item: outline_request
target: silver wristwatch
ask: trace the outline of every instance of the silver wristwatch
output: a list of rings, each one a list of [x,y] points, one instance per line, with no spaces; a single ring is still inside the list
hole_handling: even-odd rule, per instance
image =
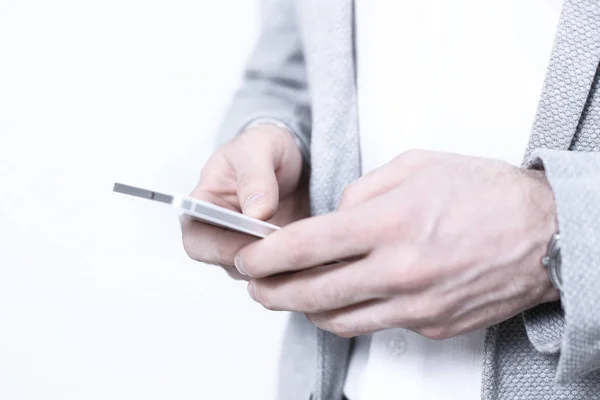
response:
[[[560,244],[560,233],[555,233],[552,237],[548,246],[546,255],[542,259],[542,263],[548,271],[549,277],[552,283],[558,290],[562,289],[561,261]]]

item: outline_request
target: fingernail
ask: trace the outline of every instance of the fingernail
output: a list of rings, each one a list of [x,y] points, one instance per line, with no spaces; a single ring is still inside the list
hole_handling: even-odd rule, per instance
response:
[[[239,273],[245,276],[247,276],[247,275],[243,269],[243,264],[240,256],[238,255],[236,255],[234,259],[234,264]]]
[[[263,193],[254,193],[248,197],[244,204],[243,209],[243,213],[247,215],[251,215],[255,213],[266,204],[266,199]]]
[[[247,290],[251,298],[255,301],[256,301],[255,294],[254,284],[251,282],[249,282],[247,286]]]

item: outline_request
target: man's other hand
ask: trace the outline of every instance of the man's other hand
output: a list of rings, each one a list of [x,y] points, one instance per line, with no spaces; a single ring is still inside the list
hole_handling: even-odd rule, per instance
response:
[[[336,212],[299,221],[241,249],[236,259],[238,269],[251,278],[248,289],[252,297],[269,309],[303,312],[315,324],[325,330],[347,337],[398,327],[410,329],[430,338],[446,338],[498,323],[538,304],[558,299],[558,292],[553,288],[541,263],[548,242],[557,228],[554,197],[542,171],[523,170],[500,161],[443,153],[410,151],[356,181],[348,187]],[[345,262],[329,264],[337,259]]]

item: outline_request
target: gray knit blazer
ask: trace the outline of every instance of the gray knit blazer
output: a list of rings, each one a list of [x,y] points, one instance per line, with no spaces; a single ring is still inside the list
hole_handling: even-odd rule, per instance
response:
[[[539,306],[489,329],[485,343],[482,398],[488,400],[600,399],[600,98],[598,69],[600,57],[600,0],[565,0],[545,81],[527,148],[523,150],[524,167],[545,169],[556,199],[562,248],[564,290],[560,302]],[[263,28],[256,47],[249,60],[242,85],[235,96],[222,126],[221,140],[232,138],[253,121],[267,118],[285,124],[296,136],[311,171],[310,183],[312,212],[316,215],[334,211],[345,185],[359,177],[360,166],[356,95],[353,23],[353,5],[351,0],[265,0]],[[279,400],[341,400],[351,341],[317,329],[300,314],[291,314],[281,358]],[[488,79],[503,79],[500,75]]]

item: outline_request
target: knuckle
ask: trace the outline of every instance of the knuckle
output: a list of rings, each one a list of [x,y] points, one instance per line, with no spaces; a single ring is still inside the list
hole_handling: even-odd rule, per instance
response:
[[[391,240],[397,240],[400,245],[389,249],[388,251],[393,252],[395,257],[403,264],[414,263],[421,262],[417,257],[422,257],[420,250],[417,246],[413,245],[415,234],[422,234],[423,228],[420,216],[416,199],[401,199],[401,206],[394,209],[394,213],[388,217],[379,218],[377,221],[378,226],[374,226],[379,240],[388,242]]]
[[[345,331],[341,331],[338,333],[335,334],[340,337],[349,339],[360,335],[356,332],[352,330],[343,330]]]
[[[339,337],[350,338],[357,336],[361,333],[356,328],[356,327],[349,323],[343,315],[338,313],[330,313],[322,314],[316,313],[318,314],[305,314],[310,321],[321,329],[332,333]]]
[[[382,280],[382,284],[387,295],[391,296],[408,291],[412,291],[425,288],[430,282],[423,271],[426,269],[418,260],[418,254],[411,254],[411,249],[401,250],[402,254],[397,257],[392,258],[395,262],[387,264],[383,269],[381,276]]]
[[[414,312],[416,319],[422,323],[439,323],[443,321],[447,310],[446,306],[442,302],[433,300],[422,300],[416,303],[416,308]]]
[[[251,184],[255,184],[255,183],[252,176],[249,171],[245,170],[239,170],[235,172],[237,172],[236,183],[238,192],[244,191],[251,192],[252,192]]]
[[[425,150],[415,149],[410,149],[405,151],[396,157],[394,161],[403,164],[409,165],[417,163],[424,159],[426,152]]]
[[[382,286],[384,286],[385,294],[388,296],[394,296],[397,294],[413,288],[411,276],[413,274],[399,273],[393,273],[394,267],[395,265],[389,267],[392,273],[386,273],[382,274]]]
[[[338,207],[338,209],[341,209],[349,207],[356,203],[358,201],[357,188],[355,181],[346,186],[342,193]]]
[[[340,337],[345,338],[351,338],[357,336],[358,334],[357,330],[353,326],[346,322],[336,318],[329,321],[329,331]]]
[[[370,324],[366,324],[363,328],[367,331],[371,331],[385,329],[390,329],[403,327],[407,326],[406,322],[406,318],[404,310],[397,310],[397,309],[392,312],[385,312],[371,315]]]
[[[454,336],[453,330],[450,326],[446,325],[437,325],[433,326],[425,327],[418,329],[418,333],[427,338],[434,340],[441,340],[448,339]]]

